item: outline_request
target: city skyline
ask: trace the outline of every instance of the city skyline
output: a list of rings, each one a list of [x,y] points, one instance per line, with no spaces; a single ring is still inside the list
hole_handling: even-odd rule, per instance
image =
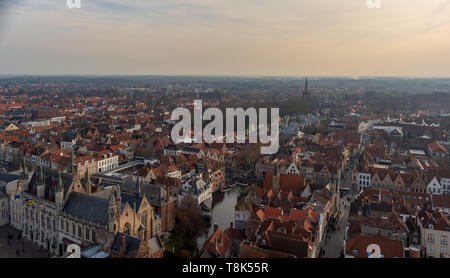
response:
[[[450,41],[446,35],[450,30],[450,20],[447,15],[450,10],[450,1],[383,1],[380,9],[369,9],[365,0],[355,0],[338,3],[329,0],[313,1],[207,1],[199,0],[177,1],[128,1],[124,3],[114,0],[82,1],[82,9],[68,9],[64,1],[52,1],[46,0],[7,2],[0,5],[0,75],[18,74],[39,75],[165,75],[285,76],[350,77],[356,76],[450,77],[450,69],[447,65],[450,60]]]

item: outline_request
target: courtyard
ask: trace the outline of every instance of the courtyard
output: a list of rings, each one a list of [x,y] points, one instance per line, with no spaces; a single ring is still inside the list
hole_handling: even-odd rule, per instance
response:
[[[47,251],[37,246],[28,240],[23,240],[20,235],[22,234],[17,230],[8,225],[0,227],[0,258],[47,258],[48,256]],[[7,238],[9,234],[9,239]]]

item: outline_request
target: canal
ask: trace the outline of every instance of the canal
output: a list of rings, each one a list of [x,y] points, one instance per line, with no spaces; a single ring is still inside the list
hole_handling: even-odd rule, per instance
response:
[[[211,219],[209,223],[205,233],[201,235],[197,238],[197,246],[200,251],[205,241],[211,236],[214,231],[214,224],[216,224],[224,230],[229,227],[231,222],[232,222],[234,226],[235,216],[235,206],[240,195],[240,193],[244,191],[245,187],[240,186],[236,186],[230,190],[226,192],[222,192],[218,191],[213,194],[212,212]]]

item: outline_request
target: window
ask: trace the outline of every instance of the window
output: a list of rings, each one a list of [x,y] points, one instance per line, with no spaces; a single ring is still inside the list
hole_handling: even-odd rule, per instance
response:
[[[442,254],[446,254],[447,252],[447,248],[443,247],[441,248],[440,249],[440,253]]]
[[[434,235],[433,234],[429,234],[428,237],[428,242],[434,242]]]
[[[78,237],[80,237],[81,239],[82,235],[82,230],[81,226],[78,226]]]
[[[127,235],[130,235],[130,224],[126,223],[123,229],[123,233]]]
[[[428,252],[429,254],[433,254],[434,252],[433,246],[428,246]]]
[[[89,240],[89,229],[90,228],[86,227],[85,232],[85,239],[88,240]]]
[[[147,212],[145,212],[142,217],[142,223],[146,228],[147,226]]]
[[[93,229],[91,232],[91,239],[94,243],[96,239],[95,238],[95,233]]]
[[[440,243],[443,245],[447,245],[447,236],[441,236]]]

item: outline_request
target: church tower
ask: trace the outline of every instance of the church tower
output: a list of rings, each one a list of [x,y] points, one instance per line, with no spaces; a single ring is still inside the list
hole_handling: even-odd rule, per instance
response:
[[[71,156],[70,167],[70,171],[73,175],[74,172],[75,162],[75,156],[74,151],[72,146]]]
[[[89,167],[86,167],[86,174],[85,172],[86,178],[85,176],[86,183],[86,187],[85,189],[87,194],[90,195],[91,195],[92,187],[92,183],[90,177]]]
[[[306,98],[310,97],[310,91],[308,87],[308,81],[306,78],[305,83],[305,87],[303,91],[303,97]]]
[[[30,173],[26,164],[25,158],[24,156],[22,168],[21,182],[22,190],[26,192],[28,192],[29,188],[29,183],[31,179],[31,177]]]
[[[58,171],[58,181],[55,190],[55,202],[58,209],[62,209],[63,205],[64,193],[64,186],[62,180],[61,173],[62,172]]]
[[[278,167],[278,165],[275,165],[275,166],[272,179],[272,191],[276,194],[278,194],[280,190],[280,175]]]
[[[39,156],[39,159],[37,163],[39,168],[39,178],[37,181],[36,187],[37,193],[36,195],[40,198],[44,198],[45,194],[45,178],[44,174],[43,167],[41,164],[41,159]]]

